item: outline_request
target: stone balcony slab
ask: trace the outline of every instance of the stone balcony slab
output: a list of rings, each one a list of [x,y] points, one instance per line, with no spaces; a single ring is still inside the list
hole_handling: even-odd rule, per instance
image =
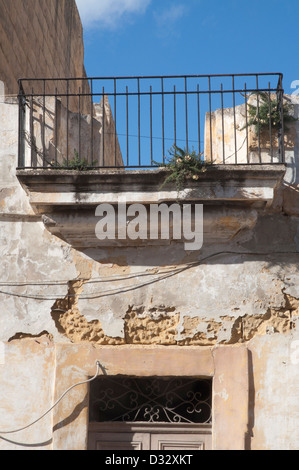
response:
[[[52,206],[95,206],[102,203],[116,204],[125,199],[129,204],[138,203],[146,204],[168,202],[177,200],[177,191],[175,185],[169,184],[161,187],[167,174],[164,168],[145,170],[100,170],[84,171],[58,170],[36,170],[32,169],[24,170],[17,170],[17,177],[27,192],[33,207],[39,212],[44,212],[44,205],[49,210]],[[275,165],[217,165],[210,167],[204,172],[200,174],[198,181],[189,181],[185,188],[180,194],[180,200],[185,201],[210,202],[244,201],[251,202],[269,202],[273,200],[274,190],[285,174],[285,165],[277,164]]]
[[[97,222],[96,209],[100,204],[109,204],[114,206],[117,212],[118,204],[141,204],[147,207],[153,204],[171,204],[178,201],[178,195],[175,185],[168,184],[161,188],[167,174],[164,169],[140,170],[96,170],[83,172],[66,170],[30,170],[17,170],[17,176],[28,194],[29,200],[36,214],[40,215],[49,232],[65,241],[77,249],[84,250],[94,248],[112,246],[141,246],[153,244],[163,245],[171,243],[171,238],[167,240],[151,240],[149,236],[144,240],[114,239],[99,240],[96,235],[95,228]],[[253,228],[257,219],[257,211],[270,205],[274,196],[275,189],[280,183],[285,173],[285,165],[221,165],[210,167],[200,175],[198,180],[189,182],[179,196],[181,203],[204,204],[204,221],[203,228],[205,240],[211,243],[224,243],[230,240],[241,230]]]

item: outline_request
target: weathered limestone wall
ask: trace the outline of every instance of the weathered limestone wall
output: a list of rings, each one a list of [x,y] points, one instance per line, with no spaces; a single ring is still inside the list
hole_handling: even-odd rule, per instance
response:
[[[85,77],[84,60],[83,31],[79,14],[74,0],[0,0],[0,7],[0,78],[5,84],[5,95],[18,94],[17,79],[24,78],[43,77],[47,78],[66,77]]]
[[[46,336],[34,340],[16,341],[5,345],[5,349],[0,361],[0,393],[1,397],[0,412],[0,428],[1,433],[0,444],[1,450],[33,450],[37,449],[44,450],[49,450],[53,448],[52,437],[52,414],[48,413],[43,419],[36,424],[16,433],[9,432],[17,430],[31,423],[42,415],[53,404],[53,394],[55,382],[55,346]],[[9,434],[1,434],[8,430]]]
[[[17,103],[11,100],[0,105],[0,246],[1,254],[0,277],[0,340],[3,344],[0,365],[0,432],[21,427],[42,414],[67,387],[92,375],[97,357],[112,374],[124,373],[124,367],[130,363],[130,373],[152,370],[162,357],[164,365],[169,363],[168,351],[195,351],[204,355],[207,347],[210,360],[208,373],[217,381],[217,394],[214,398],[217,408],[217,429],[226,429],[229,417],[239,415],[234,407],[233,385],[239,383],[238,374],[242,369],[242,421],[229,445],[240,448],[243,440],[248,448],[263,449],[296,449],[299,444],[298,371],[299,267],[299,214],[289,213],[279,190],[272,207],[253,207],[249,210],[244,206],[226,208],[220,225],[227,228],[226,237],[207,241],[200,252],[187,253],[179,242],[153,246],[98,248],[80,252],[50,233],[43,223],[41,215],[34,212],[24,191],[15,175],[17,160]],[[0,448],[23,448],[29,445],[35,448],[73,448],[79,439],[83,448],[86,436],[87,389],[79,388],[38,424],[15,435],[4,435],[0,440]],[[248,355],[248,361],[234,373],[231,368],[230,354],[239,349]],[[201,357],[190,365],[190,355],[186,354],[187,372],[205,374]],[[148,362],[148,351],[155,351],[162,347],[161,356],[156,355]],[[219,221],[219,212],[215,211],[215,223]],[[221,373],[215,369],[215,364],[221,364]],[[294,188],[295,208],[298,195]],[[175,374],[175,360],[170,371]],[[216,357],[220,349],[226,353]],[[222,442],[219,447],[230,446]]]
[[[78,159],[94,167],[114,165],[119,167],[123,167],[123,162],[111,108],[107,97],[101,99],[101,103],[93,103],[91,109],[90,97],[80,101],[84,103],[85,112],[83,115],[82,110],[72,111],[65,107],[62,98],[48,97],[44,100],[42,96],[32,99],[32,110],[26,112],[24,130],[24,167],[36,167],[65,166],[70,165]]]
[[[212,112],[211,115],[207,112],[205,123],[205,156],[210,160],[212,151],[213,157],[213,162],[220,164],[224,163],[229,164],[234,164],[236,158],[238,163],[259,163],[259,161],[266,163],[274,162],[275,163],[279,162],[277,130],[271,133],[272,141],[272,147],[270,144],[270,129],[262,130],[259,138],[252,125],[246,128],[246,113],[245,104],[231,108],[227,108],[223,110],[223,117],[221,108]],[[285,159],[289,164],[291,169],[294,167],[294,147],[298,145],[297,122],[288,122],[285,126],[284,146],[285,150]],[[299,101],[297,96],[292,95],[288,95],[286,101],[290,108],[291,115],[297,120],[299,116]],[[250,98],[249,103],[254,105],[254,101]],[[212,145],[211,142],[211,134],[212,136]]]
[[[265,449],[274,450],[278,449],[291,450],[297,450],[299,434],[298,427],[299,414],[298,405],[299,381],[298,375],[299,359],[298,325],[297,332],[293,331],[283,334],[275,334],[258,335],[248,343],[249,355],[249,407],[247,440],[253,450],[261,450]]]

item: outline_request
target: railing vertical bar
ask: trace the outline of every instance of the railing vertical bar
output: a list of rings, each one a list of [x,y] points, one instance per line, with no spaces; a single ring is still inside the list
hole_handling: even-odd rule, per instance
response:
[[[102,92],[103,111],[102,114],[102,162],[103,168],[105,165],[105,90],[103,85]]]
[[[78,134],[79,132],[78,139],[78,147],[79,147],[78,151],[79,159],[81,159],[81,89],[79,86],[78,104]]]
[[[18,123],[18,167],[23,168],[25,167],[24,154],[24,91],[23,86],[21,80],[18,81],[19,84],[18,99],[19,110]]]
[[[213,163],[213,151],[212,132],[212,124],[211,105],[211,78],[209,75],[208,79],[209,87],[209,119],[210,137],[210,155],[211,163]]]
[[[281,92],[281,120],[280,118],[281,124],[281,162],[284,163],[285,161],[285,157],[284,140],[284,123],[283,106],[283,92]]]
[[[283,164],[285,162],[285,158],[284,141],[284,121],[283,104],[283,91],[281,91],[281,159]],[[282,88],[282,83],[281,86]]]
[[[117,120],[117,112],[116,93],[116,78],[114,78],[114,160],[115,168],[117,165],[117,136],[116,132]]]
[[[128,93],[128,86],[126,86],[126,145],[127,149],[126,153],[126,157],[127,167],[129,164],[129,112]]]
[[[174,84],[174,89],[173,93],[174,97],[174,143],[176,146],[177,140],[177,130],[176,113],[176,87]]]
[[[140,127],[141,123],[140,110],[140,80],[141,79],[137,78],[138,96],[138,157],[139,167],[141,164],[141,142]]]
[[[90,85],[90,107],[91,125],[90,144],[91,148],[90,149],[90,157],[91,159],[90,164],[93,165],[94,163],[94,142],[93,144],[94,138],[94,115],[93,96],[93,81],[91,78]]]
[[[153,141],[152,124],[153,121],[152,116],[152,86],[150,86],[150,147],[151,163],[152,166],[153,162]]]
[[[259,163],[261,163],[261,145],[260,126],[260,115],[259,96],[259,90],[258,75],[256,75],[256,80],[257,98],[257,108],[258,124],[257,122],[258,130],[258,149],[259,159]]]
[[[162,146],[163,162],[165,162],[165,146],[164,123],[164,81],[162,76],[161,81],[161,85],[162,109]]]
[[[58,91],[56,86],[55,91],[55,116],[54,120],[55,132],[55,155],[54,159],[55,165],[56,167],[58,162],[57,160],[57,156],[58,138],[58,112],[57,99],[57,95]]]
[[[234,125],[234,139],[235,157],[235,164],[239,163],[238,162],[237,149],[237,145],[236,126],[236,111],[235,106],[236,108],[235,101],[235,85],[234,74],[232,77],[232,84],[233,102],[233,107]]]
[[[224,114],[223,97],[223,85],[221,82],[221,107],[222,125],[222,156],[223,164],[225,164],[225,146],[224,129]]]
[[[18,167],[20,168],[24,166],[22,160],[21,144],[22,140],[21,131],[22,125],[21,108],[22,110],[21,101],[21,82],[19,79],[18,83],[19,87],[18,88]]]
[[[34,133],[33,120],[33,101],[34,91],[32,87],[32,91],[30,101],[30,147],[31,145],[30,151],[30,155],[31,167],[33,167],[33,152],[34,142],[34,138],[33,131]]]
[[[46,165],[45,144],[45,125],[46,125],[45,121],[45,117],[46,105],[45,101],[46,87],[46,82],[44,78],[43,83],[43,118],[42,135],[42,139],[43,157],[43,167],[47,166]]]
[[[68,167],[69,159],[69,80],[67,79],[67,116],[67,121],[66,125],[67,129],[66,144],[66,162]]]
[[[201,138],[200,121],[200,107],[199,90],[199,84],[197,84],[197,114],[198,132],[198,146],[199,154],[201,154]]]
[[[247,163],[249,163],[249,150],[248,133],[248,119],[247,102],[247,86],[246,81],[244,85],[245,95],[245,119],[246,137],[246,153]]]
[[[278,132],[279,132],[279,154],[280,152],[279,159],[282,164],[283,163],[285,162],[284,138],[284,123],[283,102],[283,98],[284,92],[282,86],[282,75],[280,75],[279,80],[279,92],[278,101],[280,109],[280,124]]]
[[[272,115],[271,117],[272,111],[272,106],[270,88],[270,81],[268,84],[269,92],[268,90],[269,108],[269,128],[270,146],[270,151],[271,163],[273,163],[273,154],[272,135]]]
[[[188,103],[187,86],[187,78],[185,75],[185,115],[186,133],[186,152],[188,152],[189,143],[188,132]]]

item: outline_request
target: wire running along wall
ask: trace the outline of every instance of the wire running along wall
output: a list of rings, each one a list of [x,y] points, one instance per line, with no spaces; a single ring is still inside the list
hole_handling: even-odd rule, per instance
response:
[[[196,75],[139,77],[120,77],[48,79],[23,79],[19,81],[19,168],[78,168],[78,163],[88,168],[152,168],[167,161],[168,151],[174,144],[188,151],[195,150],[202,158],[215,164],[280,163],[284,161],[283,91],[281,74]],[[257,130],[254,136],[249,114],[253,106],[256,110]],[[269,107],[269,123],[262,128],[261,108]],[[276,112],[280,117],[278,125],[274,122],[272,108],[275,102]],[[264,140],[270,142],[265,151]]]

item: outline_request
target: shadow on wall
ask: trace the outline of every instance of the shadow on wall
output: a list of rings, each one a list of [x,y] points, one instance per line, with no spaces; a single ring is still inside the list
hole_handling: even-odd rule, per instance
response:
[[[35,97],[27,103],[30,109],[27,118],[25,136],[26,140],[25,153],[25,166],[36,168],[45,167],[73,167],[81,163],[88,166],[103,167],[114,166],[123,167],[123,162],[110,105],[106,96],[97,104],[93,104],[93,115],[72,111],[60,100],[54,97]],[[87,108],[86,102],[83,108]],[[82,102],[79,107],[83,106]]]

